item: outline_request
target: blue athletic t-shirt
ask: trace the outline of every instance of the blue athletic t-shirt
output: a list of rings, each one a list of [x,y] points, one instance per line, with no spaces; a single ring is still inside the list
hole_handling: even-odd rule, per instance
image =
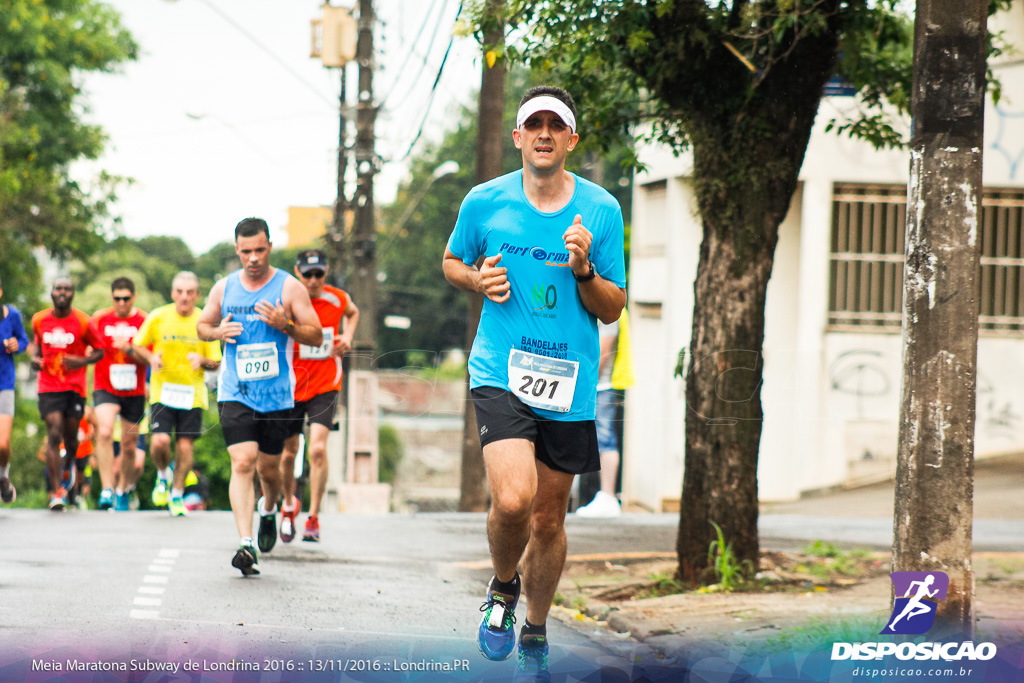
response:
[[[555,421],[594,420],[599,361],[597,319],[583,307],[574,277],[568,265],[569,254],[562,236],[579,213],[584,227],[594,234],[589,255],[599,276],[625,288],[624,231],[622,212],[616,200],[600,186],[574,175],[575,187],[572,199],[561,210],[551,213],[540,212],[529,202],[523,188],[522,169],[473,188],[462,203],[457,223],[448,243],[448,250],[468,265],[474,265],[480,256],[503,255],[497,266],[507,268],[511,297],[501,305],[486,298],[469,361],[470,388],[488,386],[527,393],[539,385],[509,387],[509,356],[513,349],[541,356],[578,362],[578,373],[569,411],[563,412],[530,407],[538,416]]]
[[[18,342],[18,353],[24,352],[28,345],[28,341],[20,312],[15,306],[7,304],[8,315],[0,321],[0,391],[15,389],[15,367],[14,356],[6,351],[2,345],[3,340],[14,337]],[[3,304],[0,304],[0,316],[3,316]]]
[[[227,276],[221,309],[222,318],[232,315],[231,321],[243,323],[243,330],[233,344],[226,343],[218,389],[218,402],[239,401],[260,414],[294,408],[295,377],[292,366],[292,339],[285,333],[270,326],[261,320],[255,309],[255,304],[262,300],[274,306],[281,301],[284,283],[289,276],[282,270],[276,269],[275,275],[258,290],[251,292],[245,289],[240,280],[242,270]]]

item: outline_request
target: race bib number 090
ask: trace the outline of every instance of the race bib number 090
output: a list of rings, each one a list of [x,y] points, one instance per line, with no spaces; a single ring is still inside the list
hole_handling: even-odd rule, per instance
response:
[[[532,407],[563,413],[571,410],[578,373],[578,362],[552,358],[512,349],[509,357],[508,368],[509,388],[518,399]]]
[[[276,344],[272,342],[249,344],[239,346],[236,352],[236,370],[239,381],[253,381],[277,377],[279,373],[279,364]]]

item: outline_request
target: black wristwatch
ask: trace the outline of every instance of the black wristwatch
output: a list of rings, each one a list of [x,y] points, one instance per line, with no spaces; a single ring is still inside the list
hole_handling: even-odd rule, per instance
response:
[[[589,266],[589,270],[586,274],[581,276],[576,274],[575,272],[572,272],[573,276],[577,282],[586,282],[591,280],[595,278],[597,274],[594,265],[592,261],[588,261]]]

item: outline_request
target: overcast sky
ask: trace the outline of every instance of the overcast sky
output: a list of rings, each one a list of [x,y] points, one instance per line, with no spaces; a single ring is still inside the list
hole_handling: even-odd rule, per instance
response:
[[[274,240],[283,246],[288,205],[332,205],[336,191],[339,73],[310,58],[310,20],[320,15],[320,0],[106,0],[117,9],[141,48],[141,57],[118,73],[87,78],[88,121],[102,125],[110,138],[100,168],[135,179],[115,207],[129,236],[178,235],[198,254],[231,237],[233,227],[242,217],[259,216],[268,220]],[[378,0],[374,4],[381,22],[375,43],[381,67],[373,85],[378,102],[394,88],[378,121],[378,153],[388,160],[403,156],[422,120],[428,96],[450,36],[460,0]],[[418,148],[447,129],[459,104],[471,104],[480,79],[476,44],[470,38],[456,38]],[[378,205],[389,203],[406,171],[404,164],[387,163],[376,181]],[[354,102],[357,75],[353,64],[348,75],[349,102]]]

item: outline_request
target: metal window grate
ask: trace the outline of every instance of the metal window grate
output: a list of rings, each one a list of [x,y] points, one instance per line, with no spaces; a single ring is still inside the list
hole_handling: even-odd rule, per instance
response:
[[[901,324],[905,247],[906,187],[902,185],[838,184],[834,185],[830,265],[829,328],[838,331],[898,331]],[[983,210],[980,228],[981,268],[979,281],[980,309],[980,330],[1017,335],[1024,333],[1024,191],[1013,189],[985,189],[983,196]]]

